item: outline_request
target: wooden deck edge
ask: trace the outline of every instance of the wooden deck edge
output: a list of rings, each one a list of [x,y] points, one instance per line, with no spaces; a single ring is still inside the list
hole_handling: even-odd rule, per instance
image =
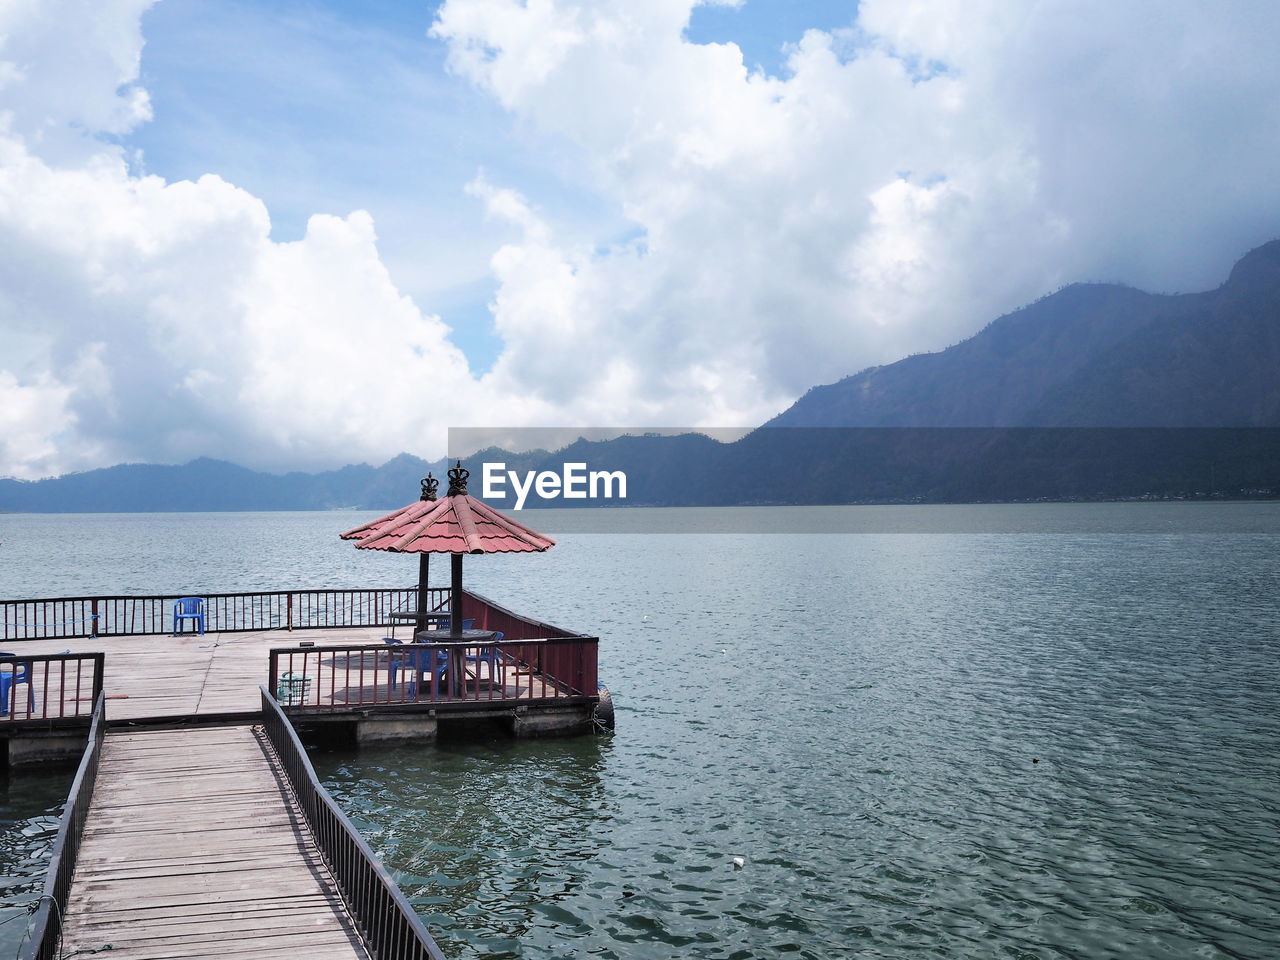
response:
[[[477,714],[497,712],[504,713],[524,712],[529,707],[541,709],[592,705],[600,702],[600,697],[580,695],[526,699],[501,699],[473,701],[397,702],[351,705],[291,707],[281,707],[290,720],[305,720],[313,717],[346,716],[353,718],[382,713],[413,714]]]

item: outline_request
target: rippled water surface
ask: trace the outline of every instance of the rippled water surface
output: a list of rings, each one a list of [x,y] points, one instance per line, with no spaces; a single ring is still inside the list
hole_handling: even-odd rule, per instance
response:
[[[73,767],[61,766],[51,771],[38,769],[7,774],[0,772],[0,956],[13,957],[27,934],[28,911],[25,906],[38,898],[43,887],[47,865],[58,828],[61,810],[74,773]]]
[[[451,956],[942,957],[1280,956],[1280,760],[1280,682],[1277,678],[1280,583],[1274,537],[1012,536],[714,537],[671,536],[618,542],[589,536],[563,546],[579,555],[564,589],[523,578],[503,594],[559,623],[600,631],[604,678],[616,695],[619,728],[613,739],[402,749],[320,757],[326,781],[369,834]]]
[[[617,702],[617,735],[596,739],[463,743],[317,754],[319,772],[393,871],[449,957],[997,957],[1280,957],[1280,539],[1266,534],[949,533],[829,535],[567,535],[545,556],[468,558],[467,582],[507,606],[601,636],[601,674]],[[402,557],[359,558],[341,547],[337,585],[411,581]],[[209,521],[332,534],[350,522],[334,515],[248,516]],[[244,573],[229,533],[226,547],[206,552],[207,579],[166,566],[167,575],[212,586]],[[328,561],[323,544],[298,563],[308,574],[262,586],[294,586]],[[284,577],[290,565],[267,550],[269,568]]]

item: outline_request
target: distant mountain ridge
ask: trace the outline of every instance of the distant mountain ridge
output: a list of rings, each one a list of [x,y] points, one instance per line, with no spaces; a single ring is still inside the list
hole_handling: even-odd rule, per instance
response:
[[[1196,294],[1156,295],[1117,285],[1075,284],[993,321],[975,336],[938,353],[918,355],[811,389],[790,408],[736,443],[722,444],[701,436],[619,438],[608,442],[578,441],[563,451],[514,454],[484,450],[469,462],[501,459],[513,470],[554,470],[565,461],[585,461],[594,469],[625,470],[630,481],[629,505],[892,502],[1175,496],[1218,489],[1219,495],[1280,496],[1280,396],[1280,240],[1247,253],[1219,289]],[[0,480],[0,512],[94,512],[395,508],[414,498],[427,470],[441,477],[447,463],[403,454],[378,467],[362,464],[314,474],[266,474],[205,457],[180,466],[127,464],[35,482]],[[530,506],[586,504],[532,500]]]
[[[912,356],[887,366],[873,367],[829,385],[814,387],[766,427],[1241,427],[1280,426],[1280,240],[1276,240],[1251,251],[1237,263],[1226,282],[1215,291],[1161,296],[1118,285],[1074,284],[1000,318],[969,339],[940,352]]]
[[[441,477],[444,460],[430,462],[403,453],[379,467],[362,464],[314,474],[296,472],[280,475],[260,472],[215,459],[200,458],[183,465],[125,464],[33,482],[0,479],[0,510],[11,512],[112,512],[322,510],[349,507],[390,509],[402,505],[418,491],[418,480],[430,470]]]

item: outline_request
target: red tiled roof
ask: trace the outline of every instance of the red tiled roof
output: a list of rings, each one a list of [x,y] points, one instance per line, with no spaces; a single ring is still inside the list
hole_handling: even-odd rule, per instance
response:
[[[473,553],[540,552],[554,546],[555,541],[538,533],[467,494],[458,494],[435,501],[418,501],[371,522],[341,534],[340,538],[358,540],[357,548],[420,553]]]

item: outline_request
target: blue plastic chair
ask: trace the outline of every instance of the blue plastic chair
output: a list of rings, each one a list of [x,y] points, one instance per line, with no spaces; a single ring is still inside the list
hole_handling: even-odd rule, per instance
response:
[[[204,599],[197,597],[188,597],[175,601],[173,610],[174,630],[173,636],[177,636],[182,632],[182,622],[188,620],[196,621],[199,636],[205,634]]]
[[[28,691],[28,713],[34,712],[34,695],[28,671],[28,663],[21,661],[6,661],[0,660],[0,664],[7,663],[11,664],[11,670],[0,671],[0,716],[7,716],[9,712],[9,705],[12,688],[17,684],[26,684]],[[15,657],[12,653],[0,652],[0,658]]]
[[[447,651],[422,644],[416,644],[407,646],[403,656],[397,651],[392,654],[389,671],[390,675],[390,686],[393,690],[397,685],[399,671],[403,669],[411,672],[407,693],[410,698],[416,697],[419,678],[423,673],[434,672],[438,684],[448,669],[449,660]]]
[[[476,653],[468,652],[465,658],[467,662],[478,664],[486,661],[489,665],[489,680],[497,680],[498,672],[504,656],[495,644],[504,639],[504,633],[498,630],[491,641],[495,646],[486,646],[467,649]]]

